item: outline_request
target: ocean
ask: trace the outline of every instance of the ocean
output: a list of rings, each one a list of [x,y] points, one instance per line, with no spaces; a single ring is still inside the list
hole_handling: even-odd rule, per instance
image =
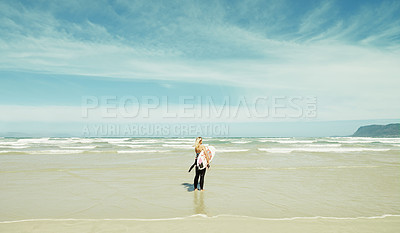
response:
[[[194,160],[194,138],[0,138],[0,232],[182,232],[187,231],[202,232],[206,229],[210,232],[267,232],[400,232],[400,138],[323,137],[319,138],[203,138],[203,144],[215,146],[217,153],[206,173],[204,192],[193,190],[194,171],[187,173]]]

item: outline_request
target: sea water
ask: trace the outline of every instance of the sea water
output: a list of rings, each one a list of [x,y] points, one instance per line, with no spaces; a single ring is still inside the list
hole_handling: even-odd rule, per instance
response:
[[[399,230],[400,202],[400,138],[325,137],[321,138],[204,138],[203,143],[216,147],[216,156],[206,173],[204,192],[194,191],[193,183],[194,171],[188,174],[188,169],[194,160],[194,138],[0,138],[0,230],[23,223],[25,227],[45,221],[165,221],[195,218],[211,219],[222,218],[234,221],[238,218],[242,221],[261,220],[329,219],[333,220],[382,219],[390,217],[395,219],[391,226]]]

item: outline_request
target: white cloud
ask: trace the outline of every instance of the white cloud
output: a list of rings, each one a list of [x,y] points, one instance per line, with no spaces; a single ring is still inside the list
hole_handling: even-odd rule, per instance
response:
[[[320,31],[320,27],[326,22],[331,20],[335,12],[333,12],[332,5],[333,5],[331,1],[325,1],[320,4],[321,5],[316,8],[311,10],[312,11],[307,14],[306,14],[301,23],[299,29],[299,33],[302,34],[313,34]]]
[[[379,103],[386,108],[388,117],[398,113],[395,107],[400,98],[396,88],[400,83],[400,48],[396,39],[400,33],[399,18],[394,16],[400,7],[398,3],[389,4],[383,3],[378,9],[364,8],[349,19],[329,17],[335,7],[334,2],[328,1],[304,15],[298,25],[299,31],[284,34],[287,39],[283,40],[281,35],[271,34],[279,26],[266,23],[267,28],[261,29],[264,22],[255,22],[247,27],[234,23],[235,20],[227,20],[228,10],[220,6],[209,12],[203,10],[204,6],[191,5],[176,18],[168,18],[162,7],[150,8],[144,1],[136,6],[126,1],[127,12],[139,14],[141,12],[146,15],[133,23],[136,18],[129,18],[125,15],[115,15],[115,21],[127,24],[114,26],[133,30],[132,34],[126,34],[111,32],[109,27],[86,19],[76,22],[60,20],[53,11],[37,11],[25,8],[23,5],[13,6],[1,3],[0,69],[5,70],[24,70],[47,73],[141,79],[172,80],[188,82],[211,82],[217,85],[232,85],[242,87],[244,94],[270,92],[297,95],[309,94],[318,95],[324,105],[329,105],[326,115],[343,116],[342,112],[347,112],[351,107],[343,106],[342,110],[338,110],[333,100],[339,96],[348,99],[353,105],[361,108],[354,117],[373,116],[382,116],[376,113],[377,106],[373,107],[369,103]],[[274,20],[267,13],[272,12],[274,16],[279,14],[271,11],[284,10],[278,3],[273,3],[266,14],[259,16]],[[148,29],[148,35],[141,37],[135,27]],[[244,17],[248,17],[252,9],[248,6],[243,11]],[[70,10],[80,8],[75,1]],[[328,20],[330,26],[322,28]],[[111,10],[106,12],[111,15],[116,13]],[[284,19],[276,19],[280,23],[284,23]],[[155,19],[150,16],[162,15]]]

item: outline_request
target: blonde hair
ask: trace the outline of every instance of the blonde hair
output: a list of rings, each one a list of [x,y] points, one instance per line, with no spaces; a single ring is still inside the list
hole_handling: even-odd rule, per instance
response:
[[[199,143],[202,142],[202,137],[197,137],[195,141],[195,144],[194,146],[197,150],[201,144]]]

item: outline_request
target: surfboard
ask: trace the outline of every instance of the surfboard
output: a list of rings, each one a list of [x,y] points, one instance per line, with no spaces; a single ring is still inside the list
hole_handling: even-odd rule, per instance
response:
[[[216,149],[212,146],[205,146],[205,150],[202,151],[197,158],[197,167],[201,170],[205,169],[207,166],[206,154],[207,154],[209,158],[209,162],[211,162],[213,158],[214,158],[216,153]]]

